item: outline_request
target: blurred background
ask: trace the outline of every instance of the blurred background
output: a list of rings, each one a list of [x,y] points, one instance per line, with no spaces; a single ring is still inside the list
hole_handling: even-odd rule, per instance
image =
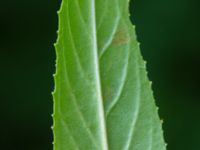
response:
[[[0,89],[0,108],[1,106],[0,120],[1,132],[0,137],[1,149],[10,150],[52,150],[52,132],[50,128],[52,124],[52,120],[51,116],[53,103],[51,93],[53,89],[53,80],[52,75],[55,71],[55,54],[53,44],[56,40],[57,22],[57,11],[60,5],[61,0],[31,0],[27,1],[23,0],[13,0],[9,1],[3,0],[0,3],[0,41],[1,45],[0,62],[0,80],[1,84]],[[133,0],[130,7],[131,19],[136,26],[138,39],[141,43],[141,50],[144,58],[147,62],[149,77],[153,82],[154,93],[161,117],[164,121],[165,138],[168,144],[168,150],[200,150],[200,8],[200,1],[196,0]]]

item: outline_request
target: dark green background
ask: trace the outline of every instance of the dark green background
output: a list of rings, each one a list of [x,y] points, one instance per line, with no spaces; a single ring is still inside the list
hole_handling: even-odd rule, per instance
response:
[[[57,20],[57,16],[56,12],[59,8],[60,0],[9,0],[11,1],[2,0],[0,3],[0,41],[1,45],[0,62],[0,79],[1,83],[0,90],[0,104],[1,108],[0,115],[0,141],[1,145],[0,149],[5,150],[52,150],[52,133],[50,128],[52,124],[52,120],[51,116],[53,103],[51,93],[53,89],[53,80],[52,75],[55,70],[55,54],[53,44],[56,40]],[[168,150],[200,150],[200,8],[200,0],[135,0],[131,5],[130,11],[132,20],[137,27],[138,40],[141,42],[141,50],[144,57],[148,62],[149,77],[153,82],[154,95],[160,108],[160,115],[164,120],[165,138],[168,144]]]

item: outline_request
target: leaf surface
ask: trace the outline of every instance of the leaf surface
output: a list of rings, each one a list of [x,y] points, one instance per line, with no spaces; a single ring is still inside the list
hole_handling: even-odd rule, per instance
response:
[[[54,136],[54,150],[166,150],[160,121],[154,101],[150,83],[148,80],[145,65],[139,50],[139,44],[137,41],[134,26],[130,24],[128,9],[128,0],[63,0],[59,14],[59,26],[58,39],[55,45],[57,58],[56,65],[54,100],[54,112],[53,116],[54,122],[53,128]]]

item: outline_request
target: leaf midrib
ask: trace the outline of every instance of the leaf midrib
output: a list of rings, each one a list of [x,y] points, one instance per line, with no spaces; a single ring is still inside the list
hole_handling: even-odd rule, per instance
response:
[[[92,28],[93,46],[94,63],[95,67],[95,74],[97,85],[97,98],[99,114],[100,128],[101,131],[100,132],[101,138],[102,150],[108,150],[108,143],[107,138],[106,123],[105,116],[103,102],[102,89],[101,85],[100,70],[99,60],[98,53],[97,33],[96,18],[96,7],[95,0],[91,0],[91,18]]]

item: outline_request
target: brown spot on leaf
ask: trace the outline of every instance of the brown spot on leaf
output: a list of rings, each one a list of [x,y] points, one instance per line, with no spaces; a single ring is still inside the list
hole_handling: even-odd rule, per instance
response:
[[[127,44],[129,41],[129,37],[126,30],[124,29],[120,29],[115,33],[112,43],[113,46],[119,46],[125,44]]]

